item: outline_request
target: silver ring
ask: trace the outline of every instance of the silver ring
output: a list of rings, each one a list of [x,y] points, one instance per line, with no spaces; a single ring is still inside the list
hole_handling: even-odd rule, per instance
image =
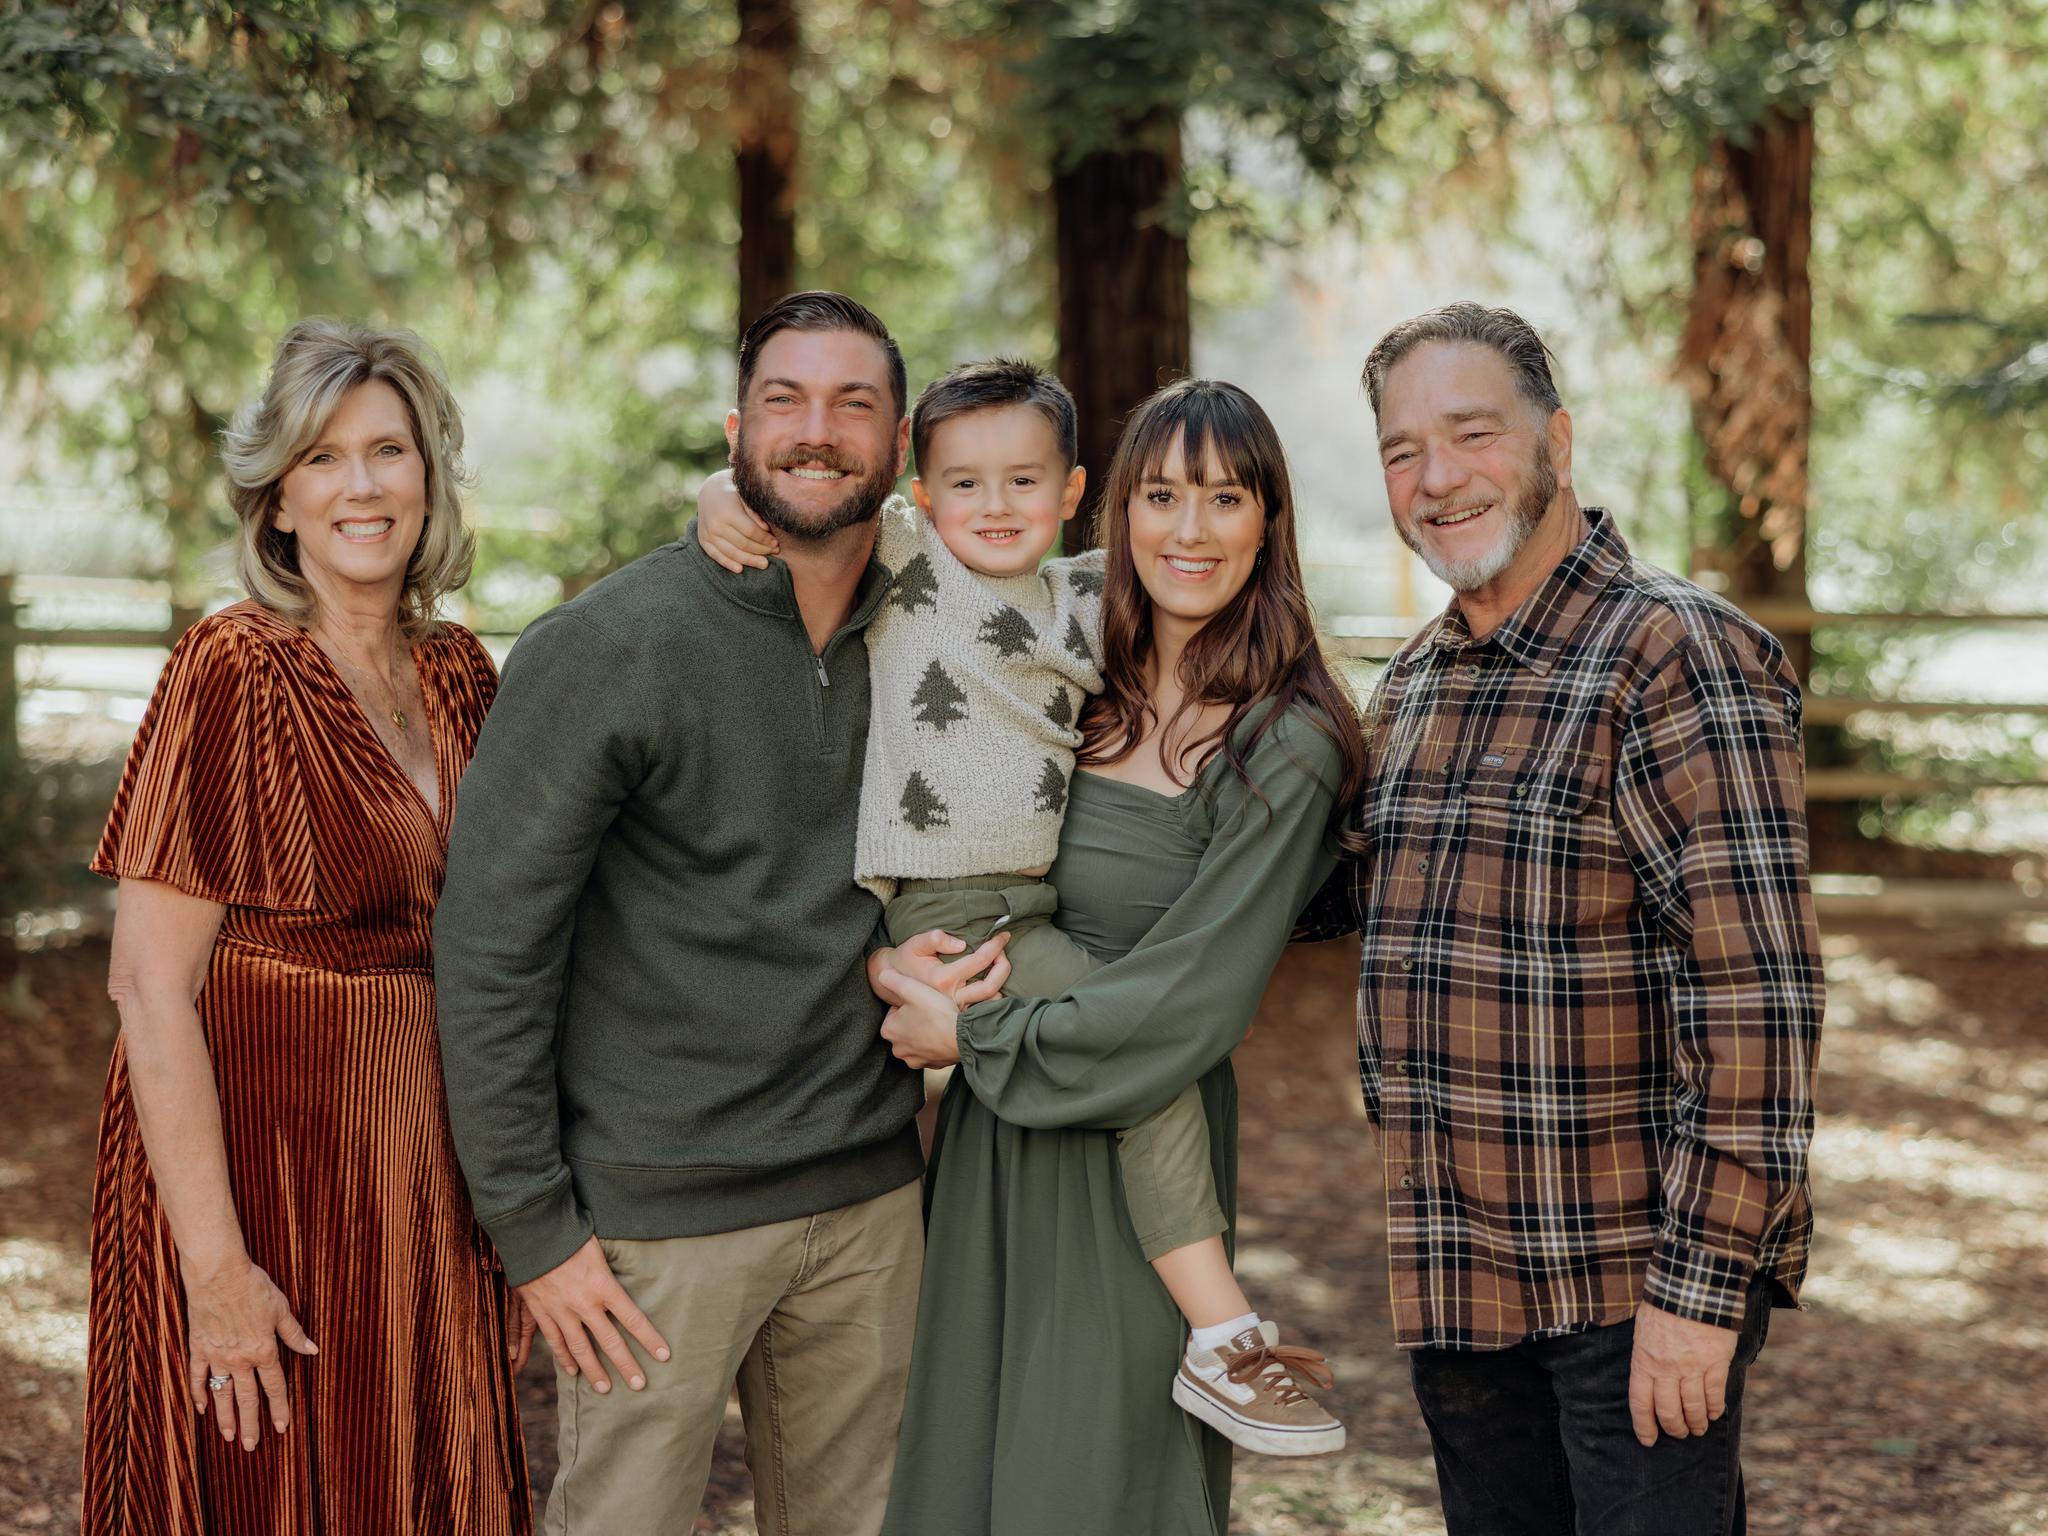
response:
[[[233,1379],[231,1375],[208,1375],[207,1382],[208,1388],[217,1392],[231,1386]]]

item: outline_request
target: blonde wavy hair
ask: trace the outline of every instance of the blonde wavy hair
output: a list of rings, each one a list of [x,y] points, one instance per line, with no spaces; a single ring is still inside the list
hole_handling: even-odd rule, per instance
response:
[[[399,624],[409,640],[432,634],[441,598],[465,585],[473,565],[475,538],[463,519],[460,491],[470,481],[461,459],[464,426],[437,357],[421,338],[409,330],[376,330],[329,318],[310,318],[293,325],[278,346],[262,395],[238,413],[222,436],[222,452],[239,529],[236,547],[238,576],[249,597],[282,616],[304,625],[314,617],[315,597],[299,569],[296,539],[274,527],[282,479],[316,441],[346,394],[364,383],[381,380],[395,390],[404,402],[425,470],[426,517],[409,562],[399,603]]]

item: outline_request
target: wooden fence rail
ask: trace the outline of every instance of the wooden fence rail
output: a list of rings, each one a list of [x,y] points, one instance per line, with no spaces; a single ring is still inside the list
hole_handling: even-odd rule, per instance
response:
[[[1911,774],[1816,767],[1807,774],[1808,801],[1839,803],[1892,798],[1916,798],[1984,790],[2048,788],[2048,776],[2020,778],[1963,770],[1953,775]],[[2048,701],[1914,700],[1807,693],[1804,714],[1809,727],[1842,726],[1859,717],[1961,718],[2000,716],[2048,716]],[[1938,624],[1953,628],[2048,624],[2048,613],[1848,613],[1819,611],[1802,605],[1757,603],[1744,610],[1777,635],[1809,634],[1822,626],[1841,624]],[[1418,626],[1415,622],[1391,616],[1352,616],[1338,618],[1328,625],[1329,650],[1345,658],[1374,662],[1387,661]]]
[[[14,659],[17,648],[44,647],[82,648],[169,647],[198,614],[174,611],[169,627],[29,628],[15,625],[14,577],[0,572],[0,752],[13,748],[19,695]],[[1808,774],[1808,797],[1814,801],[1843,802],[1999,789],[2048,787],[2048,777],[2018,779],[1963,770],[1952,776],[1816,768]],[[1808,693],[1805,713],[1809,726],[1841,726],[1863,715],[1926,718],[2048,715],[2048,701],[1989,701],[1894,699]],[[1758,603],[1746,610],[1779,635],[1809,633],[1822,626],[1842,624],[1937,624],[1949,627],[2048,625],[2048,613],[1845,613],[1820,611],[1798,605]],[[1329,651],[1342,658],[1375,663],[1386,662],[1419,627],[1416,620],[1390,615],[1350,615],[1335,618],[1326,625]]]

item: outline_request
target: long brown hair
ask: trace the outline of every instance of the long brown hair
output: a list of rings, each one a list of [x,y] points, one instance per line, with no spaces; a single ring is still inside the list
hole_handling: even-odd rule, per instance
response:
[[[1137,749],[1155,712],[1142,676],[1153,643],[1151,599],[1138,577],[1130,547],[1129,507],[1143,482],[1159,474],[1176,440],[1189,478],[1200,485],[1211,461],[1256,498],[1264,516],[1265,543],[1252,573],[1238,593],[1188,641],[1178,665],[1184,699],[1173,718],[1161,723],[1160,751],[1170,777],[1180,779],[1165,749],[1180,716],[1205,706],[1228,705],[1229,713],[1218,729],[1186,745],[1223,751],[1240,780],[1258,794],[1245,765],[1258,741],[1299,701],[1313,706],[1310,716],[1338,748],[1345,766],[1336,803],[1339,816],[1356,802],[1366,777],[1365,752],[1356,707],[1322,654],[1300,572],[1290,475],[1278,436],[1262,407],[1240,387],[1221,381],[1183,379],[1151,395],[1126,420],[1099,505],[1107,560],[1102,615],[1104,692],[1091,701],[1082,719],[1081,764],[1120,762]],[[1273,706],[1240,741],[1237,728],[1269,699]]]

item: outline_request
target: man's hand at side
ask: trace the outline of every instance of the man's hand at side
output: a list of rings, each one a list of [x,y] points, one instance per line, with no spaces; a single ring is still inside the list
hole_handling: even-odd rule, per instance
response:
[[[1645,1301],[1636,1314],[1628,1398],[1635,1435],[1645,1447],[1655,1444],[1660,1430],[1676,1439],[1701,1434],[1725,1413],[1727,1377],[1738,1339],[1736,1331],[1678,1317]]]
[[[611,1389],[598,1355],[608,1356],[634,1391],[645,1387],[645,1379],[613,1319],[659,1362],[671,1358],[668,1343],[613,1277],[596,1236],[592,1236],[568,1260],[517,1289],[559,1362],[572,1374],[585,1373],[600,1394]]]

